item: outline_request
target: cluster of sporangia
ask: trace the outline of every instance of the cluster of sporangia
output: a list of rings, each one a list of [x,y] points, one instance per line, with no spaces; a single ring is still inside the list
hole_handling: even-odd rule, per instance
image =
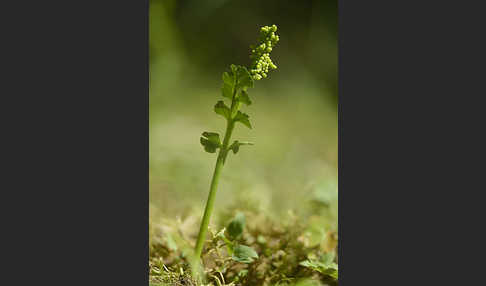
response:
[[[261,28],[260,33],[260,40],[258,46],[250,46],[251,50],[250,58],[252,62],[249,72],[254,80],[259,80],[267,77],[268,70],[273,70],[277,68],[277,67],[272,61],[269,55],[273,48],[279,40],[279,36],[276,34],[277,28],[276,24],[271,26],[265,26]]]

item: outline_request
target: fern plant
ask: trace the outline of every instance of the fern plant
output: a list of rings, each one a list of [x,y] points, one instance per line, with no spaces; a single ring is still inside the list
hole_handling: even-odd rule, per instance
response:
[[[213,176],[211,182],[209,194],[199,232],[195,250],[195,254],[198,259],[201,255],[213,207],[220,175],[228,154],[231,150],[235,155],[242,145],[253,145],[253,143],[236,140],[230,144],[231,136],[236,124],[239,123],[251,129],[252,127],[248,115],[240,110],[242,104],[249,105],[252,103],[247,92],[249,88],[253,88],[255,81],[260,80],[267,77],[268,72],[277,68],[270,58],[270,53],[279,40],[279,36],[276,34],[277,28],[276,24],[271,26],[265,26],[260,29],[260,36],[259,43],[255,46],[251,46],[251,65],[248,70],[246,67],[232,64],[229,72],[224,72],[222,77],[223,81],[222,92],[222,96],[231,101],[230,106],[227,106],[223,100],[219,100],[214,107],[214,111],[225,118],[227,123],[225,133],[222,142],[218,133],[214,132],[203,132],[200,141],[206,151],[210,153],[215,153],[219,149]]]

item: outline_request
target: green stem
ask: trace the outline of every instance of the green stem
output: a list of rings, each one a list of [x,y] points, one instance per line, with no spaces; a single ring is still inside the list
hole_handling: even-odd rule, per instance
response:
[[[201,255],[206,236],[209,223],[214,204],[219,179],[221,172],[223,166],[227,155],[229,142],[235,125],[235,121],[231,118],[227,121],[227,125],[222,147],[220,149],[217,159],[211,183],[210,188],[209,195],[207,200],[205,209],[199,232],[196,245],[195,252],[196,257],[199,258]],[[231,110],[239,107],[235,99],[235,95],[233,95]]]

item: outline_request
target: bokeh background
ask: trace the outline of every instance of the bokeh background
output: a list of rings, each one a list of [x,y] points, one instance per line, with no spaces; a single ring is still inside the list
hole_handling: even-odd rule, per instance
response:
[[[278,69],[269,73],[269,78],[256,82],[255,87],[248,92],[254,104],[241,107],[249,115],[253,126],[251,130],[241,125],[236,126],[232,140],[253,141],[255,146],[243,146],[237,155],[230,154],[222,172],[216,200],[216,212],[243,208],[252,209],[279,220],[285,220],[289,213],[305,218],[318,216],[319,225],[337,230],[337,160],[338,156],[337,111],[337,0],[292,1],[230,0],[150,0],[150,55],[150,217],[183,218],[193,215],[200,220],[204,208],[217,154],[205,153],[199,142],[201,132],[208,131],[224,134],[225,120],[213,112],[214,103],[223,98],[220,92],[222,73],[229,69],[230,64],[249,65],[249,45],[257,42],[260,26],[277,24],[280,41],[270,55]],[[218,216],[214,215],[211,223],[218,224]]]

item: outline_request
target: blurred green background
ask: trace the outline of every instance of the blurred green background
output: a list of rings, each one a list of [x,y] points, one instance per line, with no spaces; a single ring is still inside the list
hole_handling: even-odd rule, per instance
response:
[[[237,124],[231,140],[253,141],[255,146],[243,146],[237,155],[230,154],[223,170],[216,199],[216,210],[231,208],[251,208],[277,219],[284,219],[289,212],[304,217],[320,215],[320,223],[337,229],[337,158],[338,154],[337,119],[337,1],[253,1],[219,0],[205,1],[187,0],[183,1],[151,0],[150,5],[149,39],[150,43],[150,197],[151,215],[173,218],[194,215],[201,219],[217,154],[205,153],[198,139],[204,130],[224,134],[225,120],[213,112],[214,103],[223,99],[220,92],[222,72],[229,69],[230,64],[249,65],[249,45],[257,42],[260,26],[277,24],[280,41],[270,56],[279,69],[269,73],[269,78],[256,82],[255,87],[248,92],[254,104],[241,109],[250,116],[253,130]]]

